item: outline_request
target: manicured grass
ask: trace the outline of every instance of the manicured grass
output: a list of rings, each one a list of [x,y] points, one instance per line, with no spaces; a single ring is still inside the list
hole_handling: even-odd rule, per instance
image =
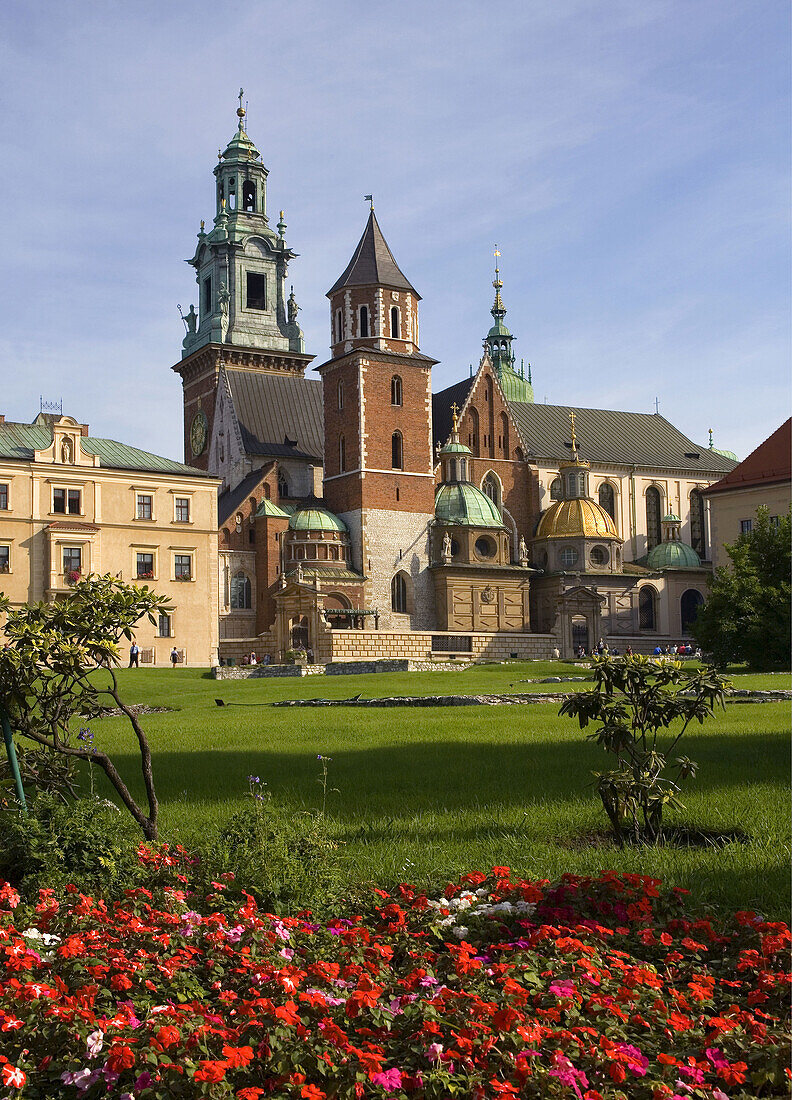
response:
[[[787,791],[789,768],[789,706],[783,703],[733,705],[687,735],[681,750],[700,763],[700,772],[683,793],[686,810],[675,819],[714,830],[743,829],[751,841],[722,848],[618,850],[588,845],[585,835],[605,829],[606,821],[592,784],[592,771],[608,767],[607,759],[570,720],[558,717],[556,703],[521,707],[288,709],[266,706],[276,699],[461,693],[537,690],[538,685],[518,683],[520,679],[558,673],[560,666],[528,662],[478,667],[461,672],[217,682],[194,670],[121,670],[120,681],[127,701],[177,707],[174,712],[147,716],[144,722],[152,743],[164,838],[200,836],[247,803],[247,775],[260,775],[277,803],[316,812],[321,803],[319,754],[331,756],[328,813],[350,880],[375,879],[381,882],[442,880],[471,869],[506,863],[528,878],[553,878],[566,871],[589,873],[605,868],[640,871],[692,889],[694,904],[757,908],[766,915],[788,917],[789,821]],[[91,724],[97,739],[135,784],[138,765],[131,736],[121,719],[102,719]],[[737,676],[734,686],[755,686],[753,677]],[[560,674],[585,675],[585,670],[562,665]],[[218,709],[215,696],[230,704]]]

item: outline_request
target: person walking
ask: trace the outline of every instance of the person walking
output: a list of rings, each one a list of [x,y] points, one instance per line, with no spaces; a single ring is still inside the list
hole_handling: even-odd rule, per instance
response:
[[[130,647],[129,654],[129,668],[135,667],[139,667],[139,655],[140,651],[137,643],[133,641]]]
[[[179,661],[179,652],[175,646],[171,649],[170,658],[173,668],[175,669]]]

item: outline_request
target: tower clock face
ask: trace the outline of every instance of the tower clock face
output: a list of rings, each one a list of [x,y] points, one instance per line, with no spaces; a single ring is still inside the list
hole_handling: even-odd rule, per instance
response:
[[[190,440],[192,453],[194,457],[200,456],[204,451],[206,446],[208,430],[208,424],[206,416],[203,410],[199,409],[192,421],[190,429]]]

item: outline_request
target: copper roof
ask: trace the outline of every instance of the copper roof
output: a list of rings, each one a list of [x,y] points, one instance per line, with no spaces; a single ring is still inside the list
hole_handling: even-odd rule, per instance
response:
[[[401,271],[384,238],[372,208],[364,232],[346,269],[333,286],[327,293],[328,297],[343,287],[354,286],[380,285],[409,291],[420,297]]]
[[[323,401],[321,381],[291,375],[257,372],[229,367],[225,370],[246,453],[276,457],[292,457],[308,459],[321,463],[323,454]]]
[[[791,417],[724,477],[703,491],[710,493],[714,493],[788,481],[792,480],[792,419]]]

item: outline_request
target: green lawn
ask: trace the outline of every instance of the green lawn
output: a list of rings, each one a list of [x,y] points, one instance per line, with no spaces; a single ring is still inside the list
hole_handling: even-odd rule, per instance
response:
[[[440,880],[466,870],[504,863],[531,877],[555,877],[564,871],[591,872],[612,867],[651,874],[693,890],[696,904],[755,907],[767,915],[788,916],[789,816],[789,705],[782,703],[733,705],[688,735],[683,751],[702,765],[684,796],[687,808],[678,820],[714,829],[743,829],[752,839],[722,848],[619,851],[588,846],[580,837],[606,825],[599,801],[591,786],[591,771],[605,766],[606,756],[589,743],[571,720],[558,718],[556,703],[521,707],[288,709],[265,706],[276,699],[492,692],[538,689],[520,679],[558,673],[560,666],[531,662],[478,667],[458,672],[217,682],[196,670],[121,670],[120,680],[126,700],[178,708],[172,713],[147,716],[144,722],[153,746],[164,837],[190,840],[246,804],[247,775],[259,775],[278,803],[316,811],[321,801],[319,753],[332,757],[328,811],[351,880],[376,879],[382,882]],[[121,719],[102,719],[91,724],[98,743],[110,750],[125,776],[134,779],[138,767],[131,736]],[[734,686],[766,686],[764,677],[737,675]],[[560,674],[585,675],[585,671],[564,665]],[[789,677],[773,676],[771,686],[786,686]],[[216,708],[215,696],[232,705]]]

